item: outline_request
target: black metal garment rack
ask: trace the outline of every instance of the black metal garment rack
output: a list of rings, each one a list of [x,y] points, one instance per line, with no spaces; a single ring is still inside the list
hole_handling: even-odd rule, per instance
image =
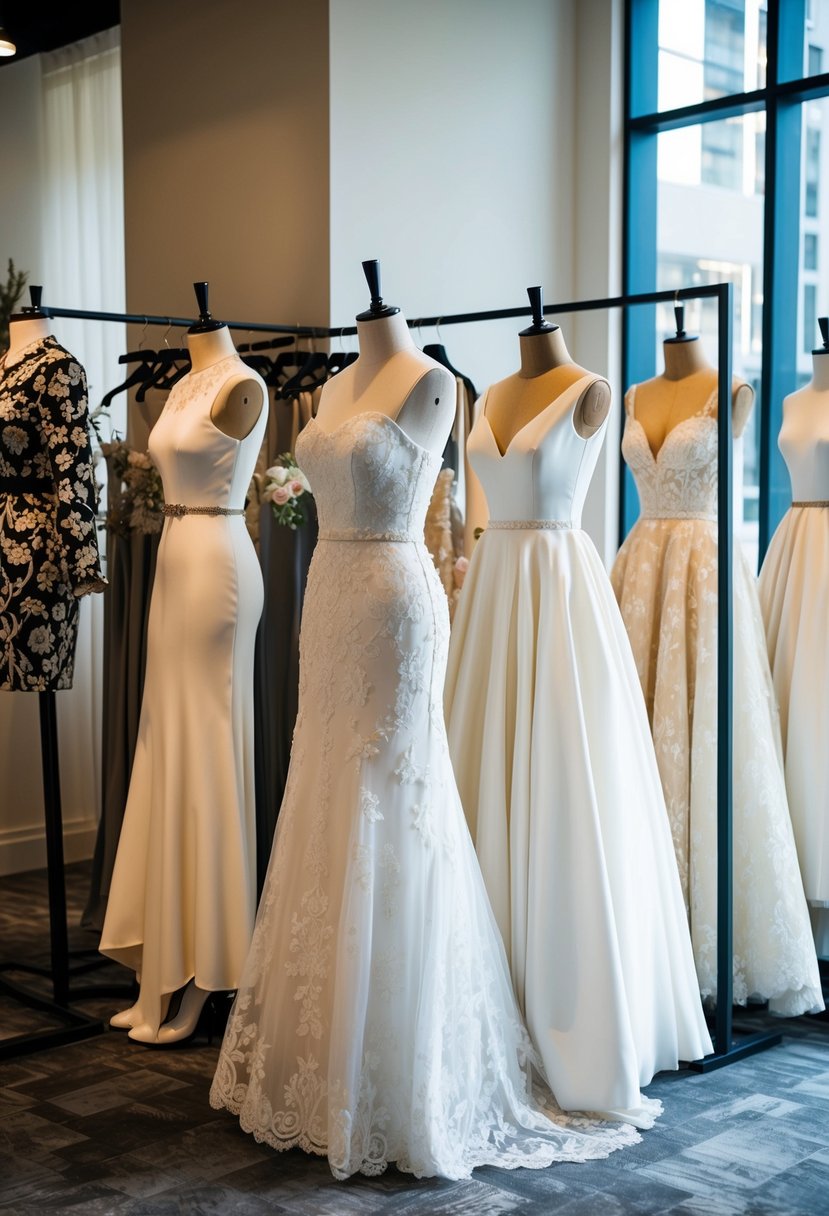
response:
[[[717,767],[717,1000],[714,1027],[714,1053],[692,1066],[703,1072],[718,1068],[780,1043],[782,1036],[778,1031],[735,1037],[733,1022],[733,807],[732,778],[733,694],[733,500],[733,447],[731,409],[733,300],[731,283],[720,283],[668,291],[624,294],[610,297],[549,304],[543,310],[546,315],[622,310],[626,318],[630,308],[680,300],[711,298],[717,300],[718,318],[718,736]],[[414,318],[408,322],[410,329],[522,318],[530,315],[529,306]],[[49,308],[51,317],[184,327],[191,325],[191,318]],[[356,326],[332,327],[287,325],[229,321],[230,329],[293,334],[299,337],[328,339],[357,334]]]

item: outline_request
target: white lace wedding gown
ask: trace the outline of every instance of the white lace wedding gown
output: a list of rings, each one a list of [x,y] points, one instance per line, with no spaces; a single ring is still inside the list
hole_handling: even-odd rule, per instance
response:
[[[513,998],[509,974],[456,790],[443,725],[442,693],[448,632],[447,601],[423,539],[424,520],[441,457],[417,445],[385,414],[363,413],[328,433],[313,419],[299,437],[296,454],[314,489],[321,534],[311,565],[302,622],[300,699],[288,780],[252,945],[224,1040],[210,1102],[239,1114],[242,1128],[280,1151],[298,1147],[327,1157],[335,1177],[380,1173],[391,1163],[418,1176],[466,1177],[475,1166],[532,1167],[598,1158],[639,1138],[635,1129],[555,1113],[552,1121],[531,1095],[533,1053]]]
[[[489,505],[490,523],[473,550],[451,636],[445,696],[449,744],[458,786],[490,898],[505,943],[519,1004],[557,1100],[568,1108],[621,1113],[641,1126],[650,1126],[659,1109],[639,1091],[656,1073],[712,1051],[697,987],[685,913],[645,709],[628,641],[606,572],[590,539],[580,526],[581,511],[604,437],[604,430],[584,441],[573,426],[573,411],[591,378],[580,379],[516,434],[502,455],[486,415],[486,396],[469,437],[468,453]]]
[[[611,575],[645,695],[690,924],[700,989],[704,997],[716,997],[717,781],[717,477],[718,431],[715,390],[699,413],[672,428],[655,457],[635,412],[635,386],[627,392],[623,453],[637,483],[642,513],[619,552]],[[786,799],[779,727],[755,582],[738,543],[734,548],[734,668],[733,820],[734,1000],[742,1005],[750,996],[768,1000],[773,1013],[794,1015],[823,1008],[817,965]]]
[[[236,988],[252,935],[256,901],[252,680],[255,636],[263,601],[262,576],[242,511],[268,417],[265,408],[250,435],[239,441],[218,430],[210,415],[220,386],[233,374],[254,375],[235,354],[197,372],[191,372],[174,386],[149,439],[149,452],[160,472],[167,504],[232,509],[233,515],[186,514],[164,520],[149,614],[146,674],[136,750],[99,950],[140,974],[140,994],[131,1022],[157,1032],[164,1011],[163,998],[194,978],[199,987],[212,991]]]
[[[810,904],[818,951],[829,958],[829,415],[821,419],[811,400],[799,401],[796,394],[784,403],[784,418],[778,442],[790,473],[794,501],[774,534],[760,573],[759,589],[774,687],[780,708],[787,791],[806,897]],[[809,418],[801,417],[808,407]]]

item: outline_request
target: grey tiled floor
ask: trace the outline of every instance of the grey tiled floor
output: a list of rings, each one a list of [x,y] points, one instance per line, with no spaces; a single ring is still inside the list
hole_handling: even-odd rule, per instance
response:
[[[211,1111],[206,1097],[218,1049],[201,1041],[174,1051],[148,1050],[115,1033],[0,1065],[0,1213],[72,1213],[84,1216],[124,1213],[145,1216],[288,1213],[339,1214],[399,1213],[403,1216],[540,1216],[550,1213],[584,1216],[671,1213],[676,1216],[829,1216],[829,1021],[802,1019],[784,1024],[784,1045],[707,1076],[684,1072],[659,1076],[647,1092],[664,1100],[665,1115],[637,1146],[590,1165],[558,1165],[542,1171],[480,1169],[471,1182],[416,1181],[391,1170],[383,1177],[336,1184],[324,1162],[295,1151],[281,1156],[242,1134],[232,1116]],[[40,875],[0,881],[0,919],[4,949],[35,949],[44,885]],[[84,868],[71,870],[70,895],[75,920],[83,894]],[[0,1026],[13,1029],[11,1008],[0,1004]]]

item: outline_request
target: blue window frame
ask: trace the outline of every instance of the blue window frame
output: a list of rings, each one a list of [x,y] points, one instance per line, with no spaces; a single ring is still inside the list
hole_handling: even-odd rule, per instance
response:
[[[818,309],[819,291],[806,291],[801,271],[817,269],[818,224],[827,202],[821,198],[821,157],[828,140],[812,102],[829,96],[829,79],[819,41],[813,6],[802,0],[699,0],[682,8],[678,39],[697,38],[691,52],[676,44],[660,47],[660,0],[626,0],[625,104],[624,291],[639,292],[733,277],[739,313],[735,327],[755,363],[741,373],[759,389],[754,421],[757,448],[745,451],[747,468],[757,467],[752,514],[757,518],[759,558],[790,501],[789,478],[776,444],[784,397],[804,382],[803,348],[818,344],[812,317]],[[696,181],[708,190],[756,195],[753,218],[758,253],[751,266],[730,265],[720,251],[695,261],[686,254],[661,261],[657,249],[661,177],[658,161],[668,132],[678,132],[676,164],[683,155],[696,159]],[[657,309],[631,309],[624,323],[623,376],[626,387],[657,372]],[[620,532],[625,536],[638,512],[635,489],[628,473],[620,479]],[[673,104],[690,96],[693,104]],[[689,210],[688,225],[698,222]]]

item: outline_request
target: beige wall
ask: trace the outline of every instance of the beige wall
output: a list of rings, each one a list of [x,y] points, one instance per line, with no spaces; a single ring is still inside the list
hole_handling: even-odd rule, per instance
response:
[[[125,190],[127,309],[191,315],[195,306],[191,283],[199,278],[211,281],[211,308],[218,317],[325,323],[328,311],[328,0],[175,0],[121,0]]]

